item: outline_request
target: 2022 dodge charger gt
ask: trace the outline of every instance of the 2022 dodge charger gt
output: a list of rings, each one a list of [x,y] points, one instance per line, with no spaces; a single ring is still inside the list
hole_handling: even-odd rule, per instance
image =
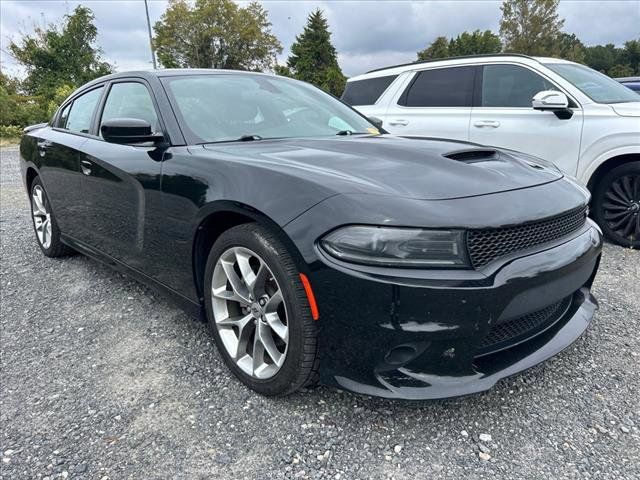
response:
[[[205,70],[169,70],[153,72],[122,73],[100,78],[80,88],[60,108],[50,123],[27,128],[21,144],[22,171],[31,202],[34,229],[42,253],[53,258],[74,250],[106,262],[170,294],[195,312],[204,311],[220,354],[233,373],[248,386],[265,395],[287,394],[317,381],[359,393],[403,399],[441,398],[487,390],[498,380],[539,363],[570,345],[587,328],[597,306],[590,292],[601,252],[601,232],[587,216],[588,192],[547,163],[528,156],[462,142],[397,137],[378,132],[372,123],[339,101],[308,84],[263,74]]]

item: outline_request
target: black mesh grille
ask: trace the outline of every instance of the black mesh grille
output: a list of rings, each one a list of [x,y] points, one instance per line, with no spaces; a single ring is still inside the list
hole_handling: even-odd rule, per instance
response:
[[[511,344],[516,343],[533,335],[554,323],[565,313],[571,302],[572,297],[570,296],[562,300],[532,313],[514,319],[499,323],[491,327],[490,331],[484,338],[479,347],[480,351],[483,353],[501,348],[506,348]]]
[[[586,207],[580,207],[560,215],[542,220],[504,228],[476,230],[469,230],[467,238],[467,245],[472,265],[476,268],[481,267],[500,257],[517,251],[524,250],[558,239],[575,231],[584,225],[587,211]]]

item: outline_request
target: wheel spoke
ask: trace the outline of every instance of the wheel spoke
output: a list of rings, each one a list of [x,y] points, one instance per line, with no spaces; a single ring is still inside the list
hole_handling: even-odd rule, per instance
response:
[[[276,334],[280,338],[286,343],[288,343],[288,329],[287,325],[283,324],[278,314],[276,313],[268,313],[264,315],[267,324]]]
[[[282,364],[284,359],[284,355],[280,352],[276,346],[270,330],[265,324],[259,322],[259,326],[256,330],[256,337],[259,337],[261,343],[264,349],[264,350],[271,359],[276,366],[280,367]]]
[[[605,210],[604,216],[605,220],[615,220],[620,218],[621,217],[625,217],[629,215],[629,213],[626,209],[622,211]]]
[[[228,280],[234,292],[242,301],[246,303],[250,303],[249,296],[249,292],[247,288],[242,281],[238,276],[235,271],[233,263],[226,261],[222,260],[221,263]]]
[[[609,189],[604,196],[613,202],[624,206],[628,206],[628,202],[623,198],[621,198],[611,189]]]
[[[621,186],[621,181],[620,180],[613,182],[611,185],[611,189],[617,194],[620,199],[626,203],[630,202],[629,201],[629,198],[626,193]]]
[[[278,290],[270,297],[264,307],[265,314],[277,313],[278,306],[283,302],[282,292]]]
[[[622,187],[625,193],[625,197],[629,200],[633,200],[634,199],[633,188],[631,184],[631,177],[629,176],[625,176],[621,178]]]

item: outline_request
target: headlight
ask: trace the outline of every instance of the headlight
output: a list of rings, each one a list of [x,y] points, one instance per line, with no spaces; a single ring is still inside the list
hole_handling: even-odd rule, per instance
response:
[[[348,226],[337,229],[321,239],[320,244],[323,249],[332,256],[342,261],[378,266],[409,267],[419,268],[424,267],[464,267],[469,266],[466,251],[463,232],[450,230],[427,230],[416,228],[400,228],[365,226]]]

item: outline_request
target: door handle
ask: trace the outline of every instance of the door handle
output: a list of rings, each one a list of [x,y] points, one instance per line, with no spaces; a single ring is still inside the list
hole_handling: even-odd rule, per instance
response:
[[[85,160],[81,160],[81,167],[82,173],[86,175],[90,175],[91,173],[92,162]]]
[[[393,126],[404,126],[408,125],[409,122],[407,120],[401,119],[396,119],[388,121],[390,122],[388,123]]]
[[[47,149],[52,146],[52,142],[47,140],[38,140],[37,143],[37,147],[40,154],[40,156],[44,156],[46,152]]]
[[[501,125],[499,121],[487,120],[480,120],[482,121],[478,121],[474,122],[474,126],[478,128],[497,128]]]

